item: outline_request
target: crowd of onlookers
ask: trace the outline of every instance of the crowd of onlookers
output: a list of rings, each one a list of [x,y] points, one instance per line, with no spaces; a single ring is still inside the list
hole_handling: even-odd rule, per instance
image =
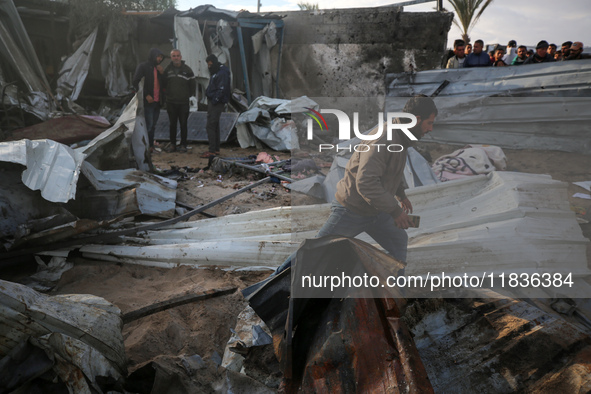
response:
[[[591,58],[591,55],[583,54],[583,43],[579,41],[574,42],[568,41],[563,43],[559,51],[556,44],[550,44],[544,40],[540,41],[533,51],[525,46],[518,46],[515,40],[510,40],[506,48],[499,45],[494,50],[487,53],[484,49],[484,44],[482,40],[476,40],[473,45],[469,43],[465,44],[464,40],[459,39],[454,41],[454,49],[447,61],[446,68],[456,68],[513,66],[551,62],[584,59]]]

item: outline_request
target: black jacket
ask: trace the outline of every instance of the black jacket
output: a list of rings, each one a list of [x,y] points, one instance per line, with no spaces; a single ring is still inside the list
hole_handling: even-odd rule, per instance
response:
[[[154,70],[157,65],[157,61],[156,58],[160,55],[164,56],[164,54],[157,48],[150,49],[148,61],[139,64],[136,69],[132,83],[133,87],[136,92],[139,90],[139,83],[143,77],[144,78],[143,95],[145,101],[147,95],[154,97]],[[163,97],[162,88],[164,79],[162,74],[157,72],[158,79],[161,90],[161,97]]]
[[[164,71],[164,86],[166,90],[166,98],[167,102],[175,104],[188,104],[190,97],[196,95],[196,83],[193,72],[190,67],[185,64],[183,60],[180,67],[175,67],[172,62],[168,65]]]
[[[209,100],[212,104],[225,103],[229,102],[231,96],[230,75],[229,69],[224,65],[218,63],[219,68],[217,72],[212,73],[209,84],[206,90],[206,95]]]
[[[535,64],[542,63],[555,62],[555,60],[552,56],[548,54],[544,57],[543,58],[538,56],[537,53],[532,56],[526,59],[523,64],[525,65],[528,64]]]

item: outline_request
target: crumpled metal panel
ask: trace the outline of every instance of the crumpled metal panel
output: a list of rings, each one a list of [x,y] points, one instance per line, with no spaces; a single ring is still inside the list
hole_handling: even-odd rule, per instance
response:
[[[0,357],[5,355],[14,347],[30,336],[37,338],[53,332],[59,332],[81,341],[94,348],[105,356],[119,373],[126,375],[127,364],[121,330],[122,324],[119,311],[109,307],[105,307],[105,301],[99,297],[89,296],[84,297],[85,302],[79,302],[67,296],[48,296],[37,292],[23,285],[0,280],[0,343]]]
[[[472,143],[497,145],[506,148],[556,150],[583,153],[591,152],[591,113],[587,110],[591,105],[591,59],[514,67],[454,69],[423,71],[413,74],[388,74],[387,79],[387,96],[385,100],[386,112],[400,111],[409,96],[417,94],[431,95],[446,82],[450,82],[433,98],[439,111],[434,128],[423,140],[462,144]]]
[[[66,202],[71,199],[75,198],[77,180],[79,176],[81,163],[84,159],[84,155],[66,146],[50,140],[22,140],[18,141],[0,143],[0,161],[4,161],[22,164],[27,167],[22,176],[23,183],[32,190],[40,190],[42,197],[51,202]]]
[[[47,353],[60,356],[55,358],[56,362],[53,369],[61,379],[70,389],[74,393],[91,393],[93,390],[99,393],[103,392],[97,382],[97,377],[101,379],[111,379],[115,381],[121,379],[122,375],[101,352],[82,341],[60,333],[50,333],[39,338],[38,343]]]
[[[174,216],[176,200],[176,192],[177,182],[167,178],[133,169],[104,171],[97,170],[89,162],[84,162],[82,166],[82,171],[86,177],[97,190],[118,190],[133,185],[137,185],[136,189],[137,203],[140,210],[143,214],[153,215],[165,218],[170,218]]]

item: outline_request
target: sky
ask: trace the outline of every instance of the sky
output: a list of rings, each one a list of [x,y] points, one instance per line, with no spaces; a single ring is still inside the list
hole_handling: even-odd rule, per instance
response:
[[[510,40],[515,39],[519,45],[535,46],[540,40],[546,40],[550,43],[555,43],[559,46],[566,41],[582,41],[586,47],[591,47],[591,30],[589,26],[591,14],[591,0],[494,0],[492,4],[487,8],[477,24],[469,33],[472,42],[477,39],[481,39],[487,44],[499,43],[505,45]],[[213,0],[177,0],[177,10],[187,10],[203,4],[210,4],[216,7],[231,10],[247,10],[256,13],[256,0],[231,0],[227,1]],[[277,11],[299,10],[298,0],[260,0],[262,4],[261,13]],[[393,0],[370,0],[363,2],[356,0],[340,0],[336,8],[374,7],[387,5],[403,1]],[[435,2],[405,7],[406,12],[431,12],[435,6]],[[309,3],[318,3],[321,9],[335,8],[336,2],[328,0],[303,0]],[[454,39],[461,38],[460,30],[453,24],[448,36],[448,46],[452,46]],[[444,0],[443,5],[449,11],[454,10],[448,1]]]

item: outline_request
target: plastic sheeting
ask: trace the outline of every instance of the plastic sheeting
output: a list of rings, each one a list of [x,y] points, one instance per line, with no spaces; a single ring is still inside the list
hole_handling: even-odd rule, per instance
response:
[[[77,100],[89,71],[92,53],[98,32],[98,26],[93,31],[80,46],[73,55],[68,58],[63,65],[59,73],[59,77],[57,83],[57,99],[69,98],[73,101]]]
[[[53,104],[48,101],[47,93],[49,85],[31,42],[12,0],[0,2],[0,55],[9,68],[1,71],[4,82],[20,81],[27,89],[26,103],[20,103],[14,91],[8,90],[10,100],[13,105],[20,105],[24,110],[33,114],[43,120],[47,119],[48,114],[53,108]]]
[[[123,66],[126,56],[131,56],[126,52],[125,41],[131,42],[130,32],[135,24],[134,18],[127,18],[127,25],[124,27],[115,23],[110,23],[105,41],[103,52],[101,56],[101,71],[105,81],[105,85],[108,95],[112,97],[118,96],[122,96],[130,92],[130,82]],[[116,28],[123,28],[127,29],[126,34],[117,33]]]
[[[22,81],[26,83],[29,88],[30,92],[44,92],[49,85],[42,67],[37,57],[33,46],[26,31],[13,1],[0,1],[0,49],[3,59],[7,60],[12,67],[12,71],[20,74]]]
[[[181,52],[183,59],[186,63],[193,71],[195,75],[198,87],[201,93],[200,97],[205,97],[205,90],[208,84],[210,74],[205,60],[208,55],[199,25],[198,20],[188,17],[184,17],[174,16],[174,26],[175,36],[177,40],[177,47]]]

